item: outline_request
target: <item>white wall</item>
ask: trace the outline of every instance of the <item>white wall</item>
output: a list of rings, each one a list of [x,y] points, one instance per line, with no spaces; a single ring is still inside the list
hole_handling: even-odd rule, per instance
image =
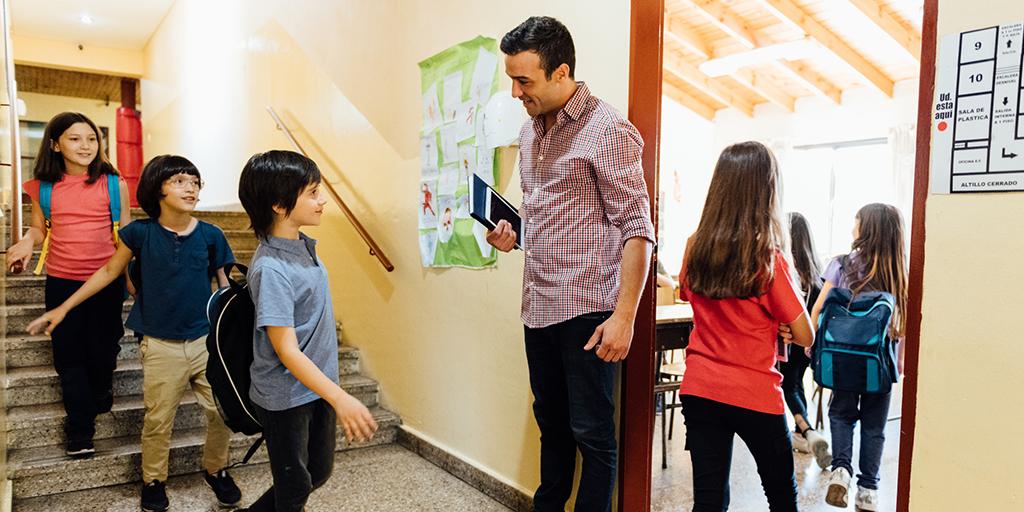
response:
[[[917,80],[896,83],[893,98],[888,98],[873,89],[857,87],[844,92],[840,106],[818,97],[808,97],[797,100],[794,113],[772,104],[758,105],[752,118],[732,109],[720,110],[711,123],[666,98],[664,103],[662,132],[661,191],[664,202],[661,222],[661,259],[671,274],[678,271],[686,238],[696,229],[715,162],[722,149],[731,144],[748,140],[760,141],[772,148],[779,160],[785,183],[784,209],[817,212],[829,206],[818,198],[808,198],[805,190],[821,191],[823,175],[812,175],[810,167],[821,154],[791,150],[792,146],[859,139],[887,137],[893,127],[915,124],[917,101]],[[843,246],[853,222],[852,218],[836,220],[837,246]],[[816,239],[825,237],[827,219],[808,214]],[[681,173],[682,194],[674,194],[672,171]],[[818,243],[820,253],[827,253],[827,240]]]

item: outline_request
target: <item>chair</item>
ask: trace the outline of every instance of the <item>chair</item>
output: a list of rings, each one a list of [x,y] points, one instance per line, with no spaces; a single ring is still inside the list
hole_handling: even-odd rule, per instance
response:
[[[672,439],[672,434],[674,430],[674,418],[673,409],[682,408],[679,399],[679,387],[685,371],[685,362],[669,362],[659,365],[658,377],[655,386],[655,396],[662,395],[663,409],[661,421],[662,453],[662,469],[667,469],[667,442]],[[672,398],[671,403],[665,397],[664,393],[670,393]],[[663,355],[659,353],[659,364]],[[670,351],[670,360],[672,355]],[[666,421],[668,425],[666,430]]]

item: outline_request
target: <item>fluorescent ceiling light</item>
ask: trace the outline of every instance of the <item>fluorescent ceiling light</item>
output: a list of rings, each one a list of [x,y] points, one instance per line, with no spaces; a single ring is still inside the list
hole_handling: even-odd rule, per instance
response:
[[[82,14],[79,18],[79,21],[84,24],[90,25],[93,24],[94,20],[93,19],[90,15],[86,14]]]
[[[699,69],[705,74],[712,77],[718,77],[732,74],[742,68],[784,59],[790,61],[803,59],[818,53],[818,45],[808,37],[800,40],[766,46],[747,51],[713,59],[704,62],[699,65]]]

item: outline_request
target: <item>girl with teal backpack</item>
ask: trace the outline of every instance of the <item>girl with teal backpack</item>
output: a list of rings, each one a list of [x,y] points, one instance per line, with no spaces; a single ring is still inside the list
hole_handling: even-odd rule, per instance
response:
[[[848,507],[848,494],[852,471],[853,435],[856,424],[860,422],[860,455],[855,508],[859,511],[878,511],[879,473],[891,398],[891,387],[901,373],[907,297],[907,278],[903,220],[896,207],[875,203],[861,208],[857,214],[851,253],[834,258],[823,274],[825,283],[812,311],[813,322],[820,327],[814,349],[816,380],[833,388],[833,396],[829,409],[833,456],[832,467],[826,498],[828,504],[839,507]]]
[[[26,268],[36,246],[43,245],[36,273],[46,272],[45,307],[50,310],[62,303],[114,254],[118,228],[130,222],[128,188],[104,154],[101,133],[92,121],[81,113],[65,112],[54,117],[46,126],[34,169],[34,179],[25,183],[24,190],[32,200],[31,223],[23,239],[8,249],[6,263],[8,270],[19,271]],[[64,322],[51,334],[54,365],[60,381],[65,412],[66,453],[74,458],[94,454],[95,416],[110,410],[113,402],[112,382],[121,340],[124,333],[122,314],[126,283],[122,276],[70,312]]]

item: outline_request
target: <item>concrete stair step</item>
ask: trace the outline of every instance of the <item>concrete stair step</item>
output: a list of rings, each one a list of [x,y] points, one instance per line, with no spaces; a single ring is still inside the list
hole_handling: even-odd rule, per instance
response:
[[[18,304],[5,306],[5,313],[7,317],[6,331],[6,335],[11,337],[26,334],[26,328],[31,321],[37,318],[45,312],[45,308],[43,304],[39,303],[33,304]],[[122,322],[126,320],[129,312],[134,301],[130,296],[125,302],[122,309]]]
[[[96,440],[97,454],[90,459],[74,460],[64,455],[64,448],[61,444],[23,449],[9,450],[8,476],[13,482],[14,499],[20,499],[140,481],[141,448],[138,436],[131,436]],[[176,430],[172,435],[170,454],[170,475],[178,475],[196,472],[201,469],[202,446],[205,438],[205,429]],[[345,441],[341,428],[338,433],[338,452],[394,442],[401,421],[396,414],[375,406],[371,410],[380,428],[373,441],[363,444],[351,445]],[[239,461],[255,438],[236,434],[231,443],[231,461]],[[267,461],[265,446],[261,447],[251,461],[255,463]]]
[[[17,277],[8,276],[8,282],[19,281],[12,286],[9,286],[6,292],[6,303],[9,305],[17,305],[40,304],[44,303],[45,281],[45,276],[31,277],[22,275]],[[255,250],[238,250],[233,252],[237,262],[241,263],[247,266],[251,263]]]
[[[61,395],[58,377],[52,366],[35,366],[33,367],[13,368],[8,371],[5,380],[6,401],[8,408],[24,406],[61,403]],[[143,378],[141,360],[118,360],[118,366],[114,373],[113,390],[115,398],[142,394],[142,382]],[[369,407],[377,405],[379,389],[378,383],[374,380],[359,374],[341,375],[340,382],[342,387]],[[344,356],[339,356],[344,363]],[[346,362],[351,365],[351,359]]]
[[[48,366],[53,364],[51,340],[45,335],[26,335],[12,335],[6,339],[6,363],[8,369],[38,366]],[[359,372],[359,351],[353,347],[341,346],[339,350],[340,356],[340,371],[342,375],[354,374]],[[129,331],[120,341],[121,350],[118,356],[120,360],[138,359],[140,357],[139,350],[139,344],[134,334]]]
[[[6,362],[8,370],[15,368],[52,365],[53,358],[50,338],[44,335],[33,336],[25,334],[23,335],[12,335],[6,339]],[[129,331],[120,341],[121,350],[118,356],[120,360],[138,359],[139,355],[138,349],[139,345],[134,335]]]

